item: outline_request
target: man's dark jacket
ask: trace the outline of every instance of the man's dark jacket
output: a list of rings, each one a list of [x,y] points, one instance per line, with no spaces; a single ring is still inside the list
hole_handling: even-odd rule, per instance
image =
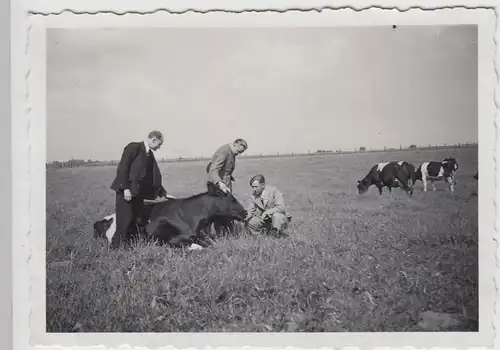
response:
[[[146,153],[144,142],[131,142],[125,147],[120,161],[117,168],[117,174],[110,188],[117,192],[129,189],[133,198],[139,195],[142,199],[153,200],[160,196],[166,195],[166,191],[162,185],[162,176],[155,158],[153,154],[148,157]],[[149,167],[147,163],[149,157],[150,158]],[[143,180],[148,180],[147,182]]]

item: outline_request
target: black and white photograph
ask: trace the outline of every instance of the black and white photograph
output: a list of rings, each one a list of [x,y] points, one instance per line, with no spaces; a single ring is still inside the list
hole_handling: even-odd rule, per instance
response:
[[[484,297],[491,298],[491,290],[480,295],[481,274],[491,270],[480,262],[480,255],[492,263],[494,252],[478,244],[493,224],[493,220],[480,229],[480,210],[490,210],[491,203],[481,204],[480,180],[493,184],[493,156],[481,156],[493,143],[482,143],[480,124],[491,129],[493,123],[480,122],[480,116],[491,112],[481,108],[479,25],[472,23],[421,23],[397,21],[359,25],[314,25],[150,26],[52,27],[45,30],[45,206],[44,236],[45,332],[49,333],[230,333],[477,332],[491,325],[479,322]]]

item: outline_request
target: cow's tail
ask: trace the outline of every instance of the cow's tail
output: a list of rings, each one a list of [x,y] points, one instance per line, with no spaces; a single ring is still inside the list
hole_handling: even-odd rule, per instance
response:
[[[409,186],[412,190],[414,186],[416,181],[416,170],[414,166],[410,164],[408,167],[409,174],[408,178]]]
[[[404,168],[400,168],[396,171],[396,175],[395,173],[397,179],[401,184],[405,192],[412,196],[413,192],[413,188],[414,187],[409,184],[413,181],[411,179],[411,175],[409,172],[410,168],[403,169]]]

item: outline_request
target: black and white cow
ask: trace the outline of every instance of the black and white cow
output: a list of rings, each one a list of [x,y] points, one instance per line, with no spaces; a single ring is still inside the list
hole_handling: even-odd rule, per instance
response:
[[[378,189],[381,196],[383,187],[388,187],[390,192],[392,192],[392,188],[402,188],[411,197],[413,193],[414,175],[415,170],[413,165],[404,161],[400,161],[396,162],[389,162],[379,163],[373,166],[365,177],[357,182],[358,191],[360,195],[364,194],[370,186],[375,185]]]
[[[102,218],[94,222],[93,229],[94,227],[94,238],[102,238],[106,240],[110,244],[111,244],[113,237],[116,232],[116,213],[113,213]],[[145,202],[138,220],[139,222],[142,218],[148,222],[155,205],[160,202]],[[138,223],[130,227],[128,237],[140,236],[140,235],[144,236],[145,235],[143,231],[145,223]],[[167,194],[167,200],[171,199],[175,199],[175,197]]]
[[[430,181],[434,191],[436,191],[435,181],[440,181],[445,180],[449,185],[450,191],[454,192],[456,184],[455,175],[459,167],[457,162],[455,158],[450,157],[445,159],[441,162],[431,161],[425,162],[420,165],[415,172],[415,181],[420,180],[424,183],[424,192],[428,191],[427,190],[427,181]]]

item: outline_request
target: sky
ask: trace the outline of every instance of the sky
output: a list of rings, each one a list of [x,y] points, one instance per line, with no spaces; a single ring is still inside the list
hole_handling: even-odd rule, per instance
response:
[[[49,29],[47,36],[47,160],[89,159],[98,160],[119,159],[127,142],[144,140],[152,129],[164,132],[165,141],[156,158],[210,156],[221,145],[242,137],[248,141],[248,154],[302,152],[324,150],[391,147],[452,143],[478,142],[477,52],[477,27],[473,26],[383,26],[379,27],[309,28],[171,28],[129,29]]]

